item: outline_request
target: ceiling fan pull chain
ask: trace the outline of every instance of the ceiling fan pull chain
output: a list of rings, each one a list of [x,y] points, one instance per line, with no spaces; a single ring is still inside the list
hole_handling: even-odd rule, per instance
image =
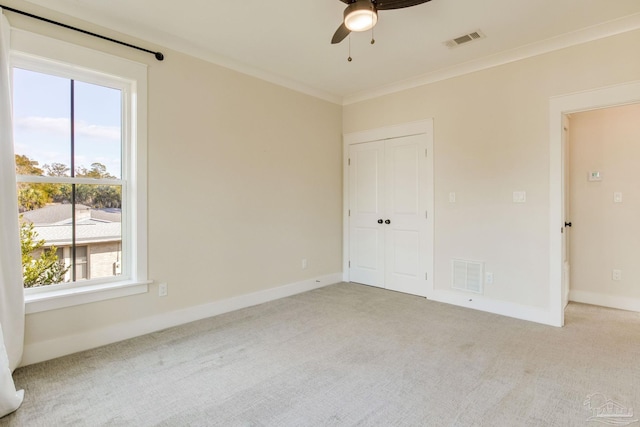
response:
[[[371,42],[369,42],[373,45],[375,43],[374,32],[375,25],[374,24],[371,28]],[[371,4],[371,9],[374,14],[376,13],[374,8],[373,1]]]
[[[348,46],[349,54],[348,58],[348,62],[352,62],[351,51],[351,36],[349,33],[349,38],[348,42],[349,42]]]
[[[371,30],[371,42],[369,42],[373,45],[375,43],[374,34],[374,27],[372,27]]]

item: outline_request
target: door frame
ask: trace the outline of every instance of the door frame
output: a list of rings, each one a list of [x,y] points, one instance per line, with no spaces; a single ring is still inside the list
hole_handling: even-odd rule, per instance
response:
[[[562,245],[564,221],[564,205],[567,195],[562,187],[566,174],[562,139],[564,115],[573,113],[636,103],[640,103],[640,82],[634,82],[554,97],[550,99],[550,111],[549,119],[550,141],[549,190],[550,202],[549,240],[550,244],[549,253],[550,258],[549,271],[549,287],[550,297],[549,304],[551,325],[564,326],[563,290],[569,285],[564,283]]]
[[[424,134],[427,140],[427,178],[431,185],[426,188],[428,192],[426,199],[428,213],[427,236],[428,245],[427,249],[428,257],[426,264],[427,268],[427,287],[425,292],[428,299],[432,296],[434,288],[434,205],[434,141],[433,118],[402,124],[343,134],[343,281],[349,282],[349,262],[350,246],[349,223],[349,145],[391,139]]]

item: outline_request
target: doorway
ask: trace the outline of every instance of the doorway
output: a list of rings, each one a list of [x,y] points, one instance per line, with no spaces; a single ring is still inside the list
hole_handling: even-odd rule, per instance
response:
[[[637,220],[640,215],[640,195],[637,189],[640,181],[640,171],[637,166],[640,153],[640,103],[619,106],[574,113],[566,116],[567,151],[565,173],[568,183],[568,190],[566,195],[567,215],[573,226],[566,229],[568,260],[574,273],[567,282],[569,300],[589,304],[636,311],[640,311],[640,290],[636,283],[640,270],[637,258],[640,253],[640,224]]]
[[[550,279],[549,294],[550,323],[556,326],[564,326],[564,309],[567,293],[569,289],[568,276],[566,272],[566,243],[565,222],[569,222],[566,213],[565,205],[567,198],[567,192],[565,186],[567,169],[565,165],[565,136],[564,127],[566,115],[580,112],[630,104],[640,103],[640,82],[636,82],[550,98],[550,171],[549,180],[550,190],[549,255],[550,259],[549,270]]]

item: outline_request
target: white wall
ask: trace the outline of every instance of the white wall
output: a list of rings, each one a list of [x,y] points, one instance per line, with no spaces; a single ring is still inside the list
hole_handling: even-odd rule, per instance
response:
[[[341,273],[342,207],[341,107],[159,46],[167,59],[158,63],[152,56],[12,14],[7,14],[12,25],[148,64],[149,274],[154,281],[169,283],[169,296],[158,298],[156,285],[151,285],[150,293],[27,315],[24,364],[122,338],[129,324],[135,324],[138,332],[163,327],[163,316],[239,296]],[[137,41],[102,28],[45,10],[44,15],[129,42]],[[302,257],[308,258],[308,269],[301,269]],[[20,2],[12,1],[8,5],[20,8]]]
[[[621,308],[634,308],[640,311],[640,264],[638,258],[640,247],[640,194],[637,187],[640,180],[640,169],[637,162],[640,157],[640,104],[623,106],[571,114],[570,121],[570,203],[572,227],[570,231],[571,299],[595,304],[612,305],[620,298],[627,301]],[[602,181],[589,181],[587,177],[590,171],[599,171]],[[615,281],[612,276],[612,269],[619,269],[622,273],[621,280]],[[622,193],[622,203],[614,203],[614,192]]]
[[[494,283],[485,285],[485,309],[517,315],[519,309],[550,310],[549,243],[549,99],[553,96],[636,80],[640,77],[640,56],[629,54],[629,47],[640,43],[640,31],[634,31],[450,79],[374,99],[345,106],[343,117],[345,133],[430,118],[434,119],[435,143],[435,289],[453,292],[461,303],[474,296],[450,290],[450,258],[464,258],[486,262],[486,270],[494,273]],[[526,191],[527,203],[513,204],[512,191]],[[456,204],[448,203],[448,192],[457,192]],[[501,304],[510,305],[508,310],[498,309]]]

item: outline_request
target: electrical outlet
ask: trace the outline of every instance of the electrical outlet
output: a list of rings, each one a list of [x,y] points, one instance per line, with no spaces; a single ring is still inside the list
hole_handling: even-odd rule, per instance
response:
[[[488,284],[493,284],[493,280],[494,280],[492,272],[486,272],[485,275],[485,283]]]
[[[158,288],[158,296],[163,297],[168,295],[168,287],[167,283],[159,283]]]
[[[622,193],[620,192],[614,192],[614,197],[613,199],[614,203],[622,203]]]
[[[613,269],[612,274],[612,280],[616,281],[620,281],[621,279],[621,274],[622,274],[620,269]]]
[[[301,261],[301,265],[302,269],[307,269],[308,265],[308,262],[306,258],[303,258]]]

